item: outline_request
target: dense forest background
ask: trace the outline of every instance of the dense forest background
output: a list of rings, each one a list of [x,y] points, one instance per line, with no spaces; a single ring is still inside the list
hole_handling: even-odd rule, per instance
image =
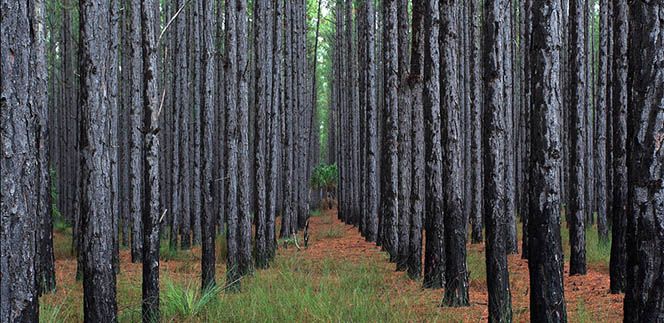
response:
[[[599,320],[634,322],[664,321],[664,79],[664,1],[590,0],[224,0],[0,0],[1,103],[2,111],[0,321],[333,321],[512,321],[555,322]]]

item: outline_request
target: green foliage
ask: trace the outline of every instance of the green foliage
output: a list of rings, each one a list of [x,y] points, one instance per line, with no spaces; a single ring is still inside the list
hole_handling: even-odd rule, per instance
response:
[[[70,320],[71,315],[63,310],[63,305],[65,305],[69,298],[64,298],[61,302],[54,304],[43,302],[39,302],[39,323],[47,323],[66,322]]]
[[[321,164],[314,168],[311,178],[311,183],[312,188],[317,189],[322,189],[331,190],[336,189],[338,178],[338,170],[336,164],[329,165]]]
[[[216,300],[222,288],[218,286],[214,286],[201,292],[198,284],[190,282],[183,283],[176,283],[166,277],[165,282],[165,289],[161,296],[161,309],[166,317],[176,317],[184,319],[192,318],[197,316],[203,312],[209,304]]]
[[[333,227],[322,230],[321,235],[322,238],[339,238],[343,236],[344,232],[338,227]]]

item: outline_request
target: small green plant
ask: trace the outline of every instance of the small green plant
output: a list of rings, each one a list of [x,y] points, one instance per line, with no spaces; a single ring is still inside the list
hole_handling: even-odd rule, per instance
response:
[[[338,176],[338,172],[336,164],[329,165],[321,164],[313,169],[310,186],[314,189],[322,189],[328,191],[336,189]]]
[[[183,318],[191,318],[196,316],[203,312],[208,304],[216,300],[219,293],[221,292],[222,288],[218,286],[211,287],[202,292],[197,284],[188,283],[185,285],[178,285],[167,278],[165,283],[166,287],[164,294],[162,296],[162,300],[164,313],[168,316],[175,316]]]

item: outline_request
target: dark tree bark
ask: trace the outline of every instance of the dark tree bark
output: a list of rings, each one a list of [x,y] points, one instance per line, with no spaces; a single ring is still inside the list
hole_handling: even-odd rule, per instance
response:
[[[440,73],[440,48],[439,43],[440,13],[438,0],[427,0],[425,8],[427,13],[424,22],[425,26],[424,55],[424,84],[423,99],[424,121],[425,159],[426,164],[425,171],[425,229],[426,237],[424,273],[423,285],[427,288],[443,288],[445,281],[445,268],[443,198],[442,167],[443,169],[441,138]]]
[[[409,71],[408,48],[409,50],[408,41],[409,37],[408,30],[409,25],[408,16],[408,0],[397,0],[398,30],[398,110],[403,112],[398,115],[398,167],[399,171],[398,182],[398,240],[396,266],[397,270],[405,270],[407,267],[409,252],[410,214],[411,176],[411,158],[412,154],[411,143],[411,137],[412,133],[411,129],[412,111],[411,93],[408,81]]]
[[[627,191],[628,190],[626,152],[627,130],[627,83],[628,9],[626,0],[613,0],[613,58],[612,119],[612,159],[613,163],[612,186],[613,190],[611,211],[612,225],[612,239],[610,265],[611,289],[612,294],[622,292],[625,288],[626,262]]]
[[[367,151],[367,163],[366,167],[367,181],[367,206],[366,239],[370,242],[375,242],[377,239],[378,227],[379,200],[378,175],[377,171],[378,163],[378,136],[377,132],[378,122],[378,109],[376,93],[377,88],[376,75],[375,36],[375,10],[373,1],[366,0],[365,7],[365,15],[366,37],[365,41],[366,51],[366,61],[364,66],[366,78],[366,107]]]
[[[422,270],[422,236],[425,201],[425,162],[423,92],[424,68],[424,21],[427,8],[424,0],[414,0],[412,10],[412,21],[413,31],[411,41],[411,61],[409,83],[411,93],[412,107],[411,115],[412,119],[412,184],[410,192],[410,225],[408,257],[407,261],[409,278],[416,279],[420,277]]]
[[[608,4],[609,0],[601,0],[599,3],[599,40],[598,79],[596,95],[595,118],[595,123],[596,127],[595,134],[594,152],[595,156],[594,161],[594,165],[596,173],[596,179],[595,194],[597,201],[597,227],[600,240],[603,243],[608,242],[607,205],[607,154],[606,150],[607,142],[607,104],[608,52],[608,40],[609,34],[608,27]]]
[[[383,50],[385,69],[384,84],[385,97],[384,116],[384,128],[382,142],[383,147],[381,164],[381,214],[384,224],[384,231],[383,245],[390,256],[391,261],[395,260],[397,255],[398,241],[398,156],[397,151],[398,141],[398,93],[397,84],[398,80],[397,23],[397,0],[387,0],[383,2],[384,36]]]
[[[440,7],[441,86],[441,107],[442,113],[443,161],[444,208],[444,225],[447,230],[444,231],[445,259],[445,293],[443,301],[443,305],[456,307],[469,305],[468,285],[468,273],[466,267],[466,239],[467,233],[464,212],[464,190],[460,189],[464,186],[464,162],[463,109],[459,96],[458,60],[460,41],[457,14],[458,3],[453,0],[445,0]]]
[[[112,195],[113,189],[112,168],[112,123],[110,122],[112,111],[117,108],[115,99],[110,95],[118,84],[111,71],[116,68],[115,61],[112,57],[115,53],[110,40],[114,32],[116,7],[116,1],[84,0],[79,2],[81,34],[81,49],[80,56],[82,124],[81,129],[82,200],[81,211],[82,220],[81,224],[83,260],[84,317],[87,322],[117,322],[116,281],[114,268],[115,230]]]
[[[141,220],[142,214],[141,206],[142,198],[141,193],[143,172],[141,168],[143,160],[143,140],[141,123],[143,122],[143,98],[144,84],[143,80],[142,33],[141,0],[131,0],[131,94],[130,123],[129,127],[130,137],[129,188],[129,204],[130,213],[129,217],[132,222],[131,262],[140,262],[142,258],[143,233]]]
[[[239,234],[238,240],[239,250],[239,271],[241,275],[249,274],[253,270],[252,249],[251,241],[252,227],[252,218],[250,206],[249,167],[249,110],[248,73],[246,70],[248,67],[248,28],[247,5],[246,0],[237,0],[236,11],[237,45],[237,74],[238,84],[237,93],[238,115],[238,128],[239,133],[238,150],[238,192]]]
[[[277,246],[276,239],[276,215],[278,207],[278,197],[279,183],[277,177],[279,173],[279,144],[280,122],[281,118],[280,113],[280,108],[283,104],[281,95],[282,81],[283,36],[283,1],[277,1],[274,5],[274,12],[267,14],[273,17],[273,25],[271,20],[272,30],[267,32],[273,33],[274,41],[272,44],[272,75],[271,87],[272,95],[270,105],[270,111],[268,117],[268,147],[269,153],[267,170],[268,174],[267,195],[267,224],[266,241],[269,259],[273,259],[276,253]]]
[[[561,83],[559,78],[562,28],[559,18],[562,9],[560,0],[532,1],[532,35],[529,56],[532,91],[531,141],[533,146],[531,161],[529,166],[532,191],[530,195],[530,209],[528,217],[528,231],[529,249],[535,251],[528,254],[530,277],[530,313],[532,322],[567,322],[563,283],[563,257],[560,233],[561,207],[560,197],[561,185],[560,181],[561,171],[560,165],[562,148],[560,119],[562,111]]]
[[[216,220],[213,201],[215,180],[213,176],[214,161],[213,152],[216,144],[213,140],[213,125],[215,106],[215,98],[216,86],[215,82],[216,64],[216,46],[213,35],[216,31],[216,18],[214,14],[214,0],[204,0],[202,6],[204,14],[202,25],[203,29],[203,67],[204,71],[203,86],[201,123],[202,129],[201,133],[202,151],[202,195],[201,230],[202,238],[201,275],[201,286],[203,290],[216,286],[215,275],[215,264],[216,260],[215,247],[216,232],[215,228]]]
[[[38,221],[38,248],[37,252],[38,258],[36,271],[37,275],[37,281],[40,294],[54,292],[56,287],[53,245],[53,235],[51,187],[50,169],[51,165],[49,153],[49,117],[48,113],[47,78],[48,74],[46,56],[46,45],[45,5],[43,1],[33,1],[31,8],[31,20],[33,32],[31,46],[31,55],[32,63],[30,67],[31,83],[29,92],[32,97],[31,109],[35,119],[34,128],[35,134],[35,149],[37,161],[37,181],[35,187],[37,191],[36,214]]]
[[[585,46],[584,33],[584,11],[585,7],[584,0],[573,0],[570,4],[570,23],[569,27],[570,35],[570,60],[569,91],[571,103],[569,107],[570,124],[569,130],[571,150],[570,159],[570,179],[569,214],[570,246],[571,250],[570,263],[570,275],[586,274],[585,249],[585,192],[585,154],[586,150],[585,146],[586,126],[585,122],[586,104],[585,96],[586,78]]]
[[[624,322],[664,322],[664,150],[662,146],[664,142],[664,67],[661,63],[664,59],[664,2],[660,1],[647,2],[635,1],[629,5],[629,45],[628,49],[629,63],[628,89],[629,93],[628,138],[629,173],[627,237],[627,280],[624,303]]]
[[[525,0],[520,9],[522,13],[521,22],[521,31],[522,43],[521,47],[522,71],[522,83],[521,92],[522,96],[521,119],[522,124],[521,131],[522,138],[519,143],[523,146],[520,161],[522,169],[521,173],[523,177],[520,184],[522,193],[521,204],[519,210],[522,222],[522,259],[528,259],[529,253],[529,241],[528,224],[530,215],[529,206],[532,191],[531,189],[532,185],[530,175],[530,162],[532,146],[531,129],[532,131],[532,87],[531,76],[532,72],[530,68],[531,57],[529,52],[532,45],[532,0]],[[559,75],[562,68],[559,68]]]
[[[186,23],[184,15],[180,14],[173,23],[176,24],[171,28],[174,28],[173,43],[174,50],[173,57],[173,76],[172,80],[173,90],[173,104],[172,127],[172,147],[171,188],[172,192],[171,197],[171,216],[170,249],[177,249],[178,247],[180,228],[183,222],[182,209],[189,209],[189,206],[182,203],[182,196],[186,193],[182,190],[181,177],[182,169],[189,166],[183,163],[181,159],[187,146],[183,146],[180,139],[184,130],[182,126],[181,120],[184,108],[188,95],[185,86],[187,81],[182,79],[187,75],[186,70],[186,33],[185,31]],[[184,4],[184,0],[179,0],[174,4],[173,15],[175,15]]]
[[[516,222],[516,214],[515,201],[516,195],[515,170],[514,119],[514,106],[513,83],[514,75],[513,65],[514,65],[512,28],[514,11],[512,7],[513,1],[507,1],[503,18],[503,22],[500,27],[500,31],[504,40],[503,43],[504,49],[502,53],[503,57],[503,78],[504,124],[505,129],[504,138],[505,142],[504,147],[504,167],[505,201],[504,203],[506,215],[505,233],[506,251],[509,255],[518,253],[518,244]]]
[[[266,236],[267,215],[266,204],[266,165],[265,161],[266,151],[266,118],[271,102],[269,95],[271,90],[268,86],[268,78],[272,76],[268,61],[270,57],[268,50],[271,46],[268,42],[267,36],[272,27],[268,23],[268,14],[270,10],[270,0],[257,0],[254,4],[253,12],[254,52],[254,105],[256,110],[254,128],[256,132],[254,138],[255,155],[254,160],[255,181],[254,208],[256,219],[256,241],[255,246],[256,264],[257,268],[266,268],[268,264],[268,256]]]
[[[201,161],[201,133],[202,127],[201,118],[203,85],[201,76],[205,73],[201,64],[203,59],[201,52],[203,47],[201,37],[202,28],[200,22],[205,19],[199,15],[205,12],[201,10],[201,0],[195,0],[190,4],[192,7],[191,11],[190,26],[191,37],[189,46],[193,57],[190,58],[190,66],[191,76],[192,101],[191,106],[193,106],[190,124],[192,128],[190,132],[191,137],[190,141],[192,156],[190,156],[191,172],[191,210],[190,217],[191,241],[193,245],[200,245],[201,241],[202,186]]]
[[[238,73],[237,52],[238,51],[236,21],[237,13],[234,7],[226,5],[225,10],[225,42],[224,73],[225,89],[224,104],[225,108],[226,152],[225,167],[226,177],[225,181],[226,199],[225,212],[227,219],[226,224],[227,232],[226,236],[227,240],[226,283],[230,290],[240,290],[239,251],[238,184],[238,132],[237,77]]]
[[[487,279],[489,295],[489,322],[508,322],[512,320],[511,297],[507,264],[505,226],[508,222],[505,205],[505,140],[505,108],[503,81],[504,42],[509,40],[505,39],[501,29],[504,22],[504,14],[509,7],[507,2],[502,0],[489,0],[484,3],[485,20],[484,29],[484,61],[483,65],[484,75],[484,112],[485,132],[483,140],[484,158],[484,193],[483,197],[486,235],[486,258],[487,272],[492,274]]]
[[[2,158],[0,162],[0,290],[2,294],[0,298],[0,322],[25,322],[38,321],[38,300],[37,271],[34,265],[38,261],[37,254],[39,227],[37,204],[39,192],[38,187],[40,172],[38,161],[37,142],[39,135],[33,121],[35,114],[40,113],[41,106],[31,107],[31,100],[37,100],[42,104],[46,101],[37,93],[31,92],[31,85],[43,85],[41,80],[35,82],[32,72],[36,72],[34,63],[30,60],[39,54],[44,56],[44,48],[31,48],[41,42],[32,37],[40,37],[41,33],[31,34],[31,25],[33,17],[39,19],[39,10],[34,11],[33,5],[43,9],[43,4],[39,1],[18,1],[10,0],[0,2],[3,11],[0,23],[0,109],[0,129],[2,133]]]
[[[293,56],[292,39],[292,19],[291,2],[286,0],[284,8],[284,65],[284,105],[284,132],[283,141],[284,159],[283,163],[284,167],[285,178],[283,182],[283,199],[282,216],[280,236],[282,238],[290,237],[294,232],[294,220],[293,200],[294,158],[293,154],[294,138],[293,127],[287,125],[292,125],[294,104],[293,92],[292,65]]]
[[[159,175],[159,159],[160,147],[158,134],[159,130],[158,122],[160,111],[160,97],[158,91],[158,54],[156,22],[159,18],[158,4],[157,0],[145,0],[140,3],[141,21],[143,72],[143,124],[144,138],[142,150],[143,154],[142,164],[143,177],[141,182],[143,186],[142,194],[143,258],[142,312],[143,322],[159,322],[160,318],[159,305],[159,231],[160,227],[159,223],[161,214]]]
[[[472,231],[471,232],[471,243],[481,243],[483,239],[482,192],[482,134],[482,108],[481,94],[482,92],[480,47],[481,43],[481,5],[479,0],[471,0],[470,2],[471,32],[470,30],[471,51],[469,63],[470,65],[470,89],[471,121],[471,176],[470,180],[471,190],[471,202],[470,219]]]
[[[193,37],[189,31],[189,22],[187,18],[189,0],[183,0],[178,5],[178,11],[181,6],[186,6],[177,19],[178,34],[177,39],[179,48],[177,56],[177,67],[176,81],[179,85],[179,91],[177,94],[178,105],[175,107],[178,111],[179,133],[175,134],[180,146],[180,153],[178,156],[180,165],[177,184],[180,190],[180,197],[179,223],[180,247],[186,250],[190,248],[191,244],[191,191],[192,187],[191,174],[191,158],[193,154],[190,145],[190,121],[193,110],[193,96],[191,95],[190,88],[195,86],[190,79],[189,71],[190,59],[192,55],[190,48],[193,41]]]

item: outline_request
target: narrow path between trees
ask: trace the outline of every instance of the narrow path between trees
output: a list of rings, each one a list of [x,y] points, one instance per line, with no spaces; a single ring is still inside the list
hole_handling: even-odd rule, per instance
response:
[[[444,291],[423,289],[420,281],[409,280],[404,272],[395,272],[395,265],[389,262],[387,254],[374,244],[365,241],[356,228],[338,220],[336,210],[326,210],[319,216],[311,216],[310,225],[311,240],[307,250],[300,251],[304,258],[317,262],[349,262],[361,266],[366,264],[376,269],[378,275],[383,277],[383,286],[377,286],[377,297],[379,301],[389,302],[396,313],[406,313],[409,320],[419,321],[424,320],[478,322],[486,322],[488,318],[487,304],[488,298],[483,244],[475,245],[468,245],[468,266],[470,274],[470,292],[471,306],[464,308],[450,308],[440,307]],[[599,321],[606,322],[617,322],[622,320],[623,295],[613,295],[609,293],[608,264],[590,263],[587,276],[569,276],[569,259],[566,253],[565,271],[565,296],[567,304],[569,322]],[[515,322],[529,322],[529,290],[528,263],[517,255],[510,255],[509,259],[510,279]],[[564,237],[565,252],[569,250],[566,237]],[[346,274],[339,271],[338,275],[342,276]]]

